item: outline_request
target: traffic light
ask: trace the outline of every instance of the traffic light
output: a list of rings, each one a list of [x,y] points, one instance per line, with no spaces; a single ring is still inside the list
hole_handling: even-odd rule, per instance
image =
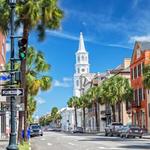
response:
[[[19,52],[19,56],[20,60],[24,60],[26,57],[26,53],[27,43],[27,39],[23,38],[22,39],[18,41]]]

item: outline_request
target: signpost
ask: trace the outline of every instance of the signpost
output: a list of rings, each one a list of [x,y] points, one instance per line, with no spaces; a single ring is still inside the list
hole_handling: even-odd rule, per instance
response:
[[[24,92],[23,88],[5,88],[1,90],[1,95],[4,96],[16,96],[20,97],[24,96]]]

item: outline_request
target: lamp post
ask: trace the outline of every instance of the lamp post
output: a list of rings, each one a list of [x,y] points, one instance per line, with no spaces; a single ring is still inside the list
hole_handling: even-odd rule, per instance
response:
[[[7,148],[7,150],[18,150],[18,147],[16,141],[16,117],[15,119],[16,115],[16,105],[15,103],[16,101],[14,96],[11,96],[10,98],[11,118],[11,131],[10,135],[9,144]],[[10,71],[11,77],[11,85],[13,85],[13,80],[14,62],[15,64],[14,59],[15,59],[14,56],[14,18],[15,12],[16,0],[8,0],[8,3],[11,9],[10,19],[11,31],[11,37],[10,35],[11,41],[11,53],[10,57],[11,67],[11,73]]]

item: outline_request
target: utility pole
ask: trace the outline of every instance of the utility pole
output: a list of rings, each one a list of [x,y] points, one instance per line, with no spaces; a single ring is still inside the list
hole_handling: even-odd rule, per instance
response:
[[[10,99],[10,104],[11,108],[10,106],[11,112],[11,131],[10,135],[9,144],[7,148],[7,150],[18,150],[18,148],[16,140],[16,101],[15,96],[11,96]],[[11,37],[10,35],[11,41],[11,54],[10,59],[11,65],[11,69],[10,73],[11,77],[11,85],[13,85],[14,75],[14,65],[15,61],[14,54],[14,20],[15,12],[16,0],[8,0],[9,5],[11,9],[10,19],[11,31]]]

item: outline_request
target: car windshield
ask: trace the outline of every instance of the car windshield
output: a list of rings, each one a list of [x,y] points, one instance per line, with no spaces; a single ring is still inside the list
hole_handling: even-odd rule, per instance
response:
[[[124,125],[121,123],[112,123],[112,125]]]
[[[31,129],[41,129],[41,126],[37,125],[33,125],[32,124]]]

